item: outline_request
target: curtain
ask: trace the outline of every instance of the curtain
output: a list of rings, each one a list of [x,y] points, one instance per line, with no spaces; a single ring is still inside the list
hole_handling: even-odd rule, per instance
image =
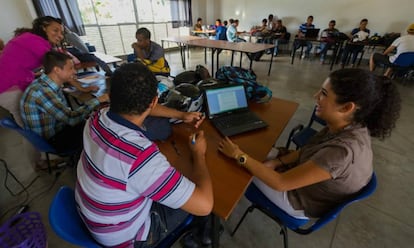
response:
[[[172,23],[173,28],[183,27],[187,26],[192,26],[192,19],[191,4],[191,0],[170,0],[171,11]]]
[[[81,36],[85,35],[85,31],[78,5],[77,1],[71,0],[32,0],[38,16],[46,16],[48,15],[62,19],[63,23],[72,31],[76,33]]]

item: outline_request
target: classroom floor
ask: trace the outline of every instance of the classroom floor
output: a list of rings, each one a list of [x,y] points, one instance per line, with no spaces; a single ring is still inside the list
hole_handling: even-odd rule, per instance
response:
[[[374,165],[378,180],[378,189],[369,199],[356,203],[345,209],[339,217],[315,233],[305,236],[289,233],[291,247],[324,247],[345,248],[411,247],[414,243],[414,188],[412,182],[414,175],[414,152],[414,131],[412,122],[414,121],[414,87],[399,84],[400,93],[402,98],[402,107],[401,116],[391,137],[382,142],[373,139]],[[56,191],[63,185],[74,186],[76,176],[73,169],[65,169],[58,178],[46,173],[34,173],[31,163],[36,154],[30,146],[18,134],[0,128],[0,158],[7,162],[8,167],[25,186],[29,185],[32,180],[39,177],[28,189],[28,194],[24,192],[17,196],[12,196],[6,189],[5,184],[15,193],[21,190],[11,177],[6,175],[5,167],[0,165],[0,224],[14,214],[22,203],[29,204],[29,210],[40,212],[47,229],[49,247],[75,247],[57,237],[50,228],[47,215],[50,202]],[[253,62],[253,69],[258,77],[258,81],[272,89],[274,97],[293,100],[301,104],[276,144],[283,147],[290,129],[300,123],[307,123],[314,105],[313,96],[329,73],[329,65],[320,65],[318,59],[308,60],[296,59],[294,65],[290,65],[290,57],[285,53],[274,59],[271,75],[267,76],[269,55],[263,55],[261,62]],[[283,247],[278,225],[258,211],[249,214],[234,237],[229,235],[249,204],[247,200],[243,198],[238,205],[229,219],[224,222],[224,232],[221,238],[221,247],[226,248],[234,247],[247,248]],[[204,49],[191,49],[187,69],[194,70],[197,64],[204,64],[210,71],[210,55],[205,65],[204,62]],[[178,51],[167,52],[166,57],[172,68],[172,76],[183,71]],[[220,57],[222,66],[230,64],[230,53],[223,51]],[[365,60],[360,67],[368,68]],[[244,59],[244,67],[249,64]],[[235,56],[237,65],[239,57]],[[178,243],[173,247],[181,247]]]

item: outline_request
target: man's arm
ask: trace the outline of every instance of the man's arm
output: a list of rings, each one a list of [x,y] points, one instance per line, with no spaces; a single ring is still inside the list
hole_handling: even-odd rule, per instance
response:
[[[212,184],[208,170],[206,165],[205,156],[207,146],[203,131],[200,131],[194,135],[196,135],[194,144],[191,142],[192,136],[189,137],[188,142],[190,149],[192,153],[193,161],[192,171],[190,175],[186,175],[196,186],[191,196],[185,204],[181,208],[186,211],[192,214],[197,215],[208,215],[212,210],[214,201]]]
[[[396,46],[392,46],[392,45],[388,47],[383,53],[383,55],[387,55],[395,50]]]
[[[170,118],[175,119],[182,120],[186,123],[190,123],[194,124],[194,127],[197,128],[199,127],[204,119],[205,118],[203,114],[199,112],[184,112],[158,104],[152,110],[150,114],[152,116]]]

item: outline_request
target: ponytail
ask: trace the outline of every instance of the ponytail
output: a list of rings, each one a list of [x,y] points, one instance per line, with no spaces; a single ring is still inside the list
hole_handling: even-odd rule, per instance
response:
[[[366,117],[365,122],[367,127],[370,131],[371,136],[380,138],[381,140],[385,138],[390,136],[392,130],[395,126],[396,121],[399,117],[401,106],[401,102],[400,95],[398,91],[397,86],[388,78],[384,76],[377,76],[377,85],[376,89],[378,92],[379,99],[378,100],[370,114]]]

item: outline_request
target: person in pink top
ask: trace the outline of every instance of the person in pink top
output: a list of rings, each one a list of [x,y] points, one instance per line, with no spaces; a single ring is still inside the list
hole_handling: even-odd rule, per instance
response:
[[[7,43],[0,57],[0,105],[9,110],[17,121],[21,123],[19,111],[19,102],[23,92],[26,88],[35,78],[35,70],[41,67],[43,56],[55,46],[59,44],[63,38],[63,25],[60,19],[49,16],[36,18],[32,24],[32,29],[28,32],[22,33],[16,36]]]

